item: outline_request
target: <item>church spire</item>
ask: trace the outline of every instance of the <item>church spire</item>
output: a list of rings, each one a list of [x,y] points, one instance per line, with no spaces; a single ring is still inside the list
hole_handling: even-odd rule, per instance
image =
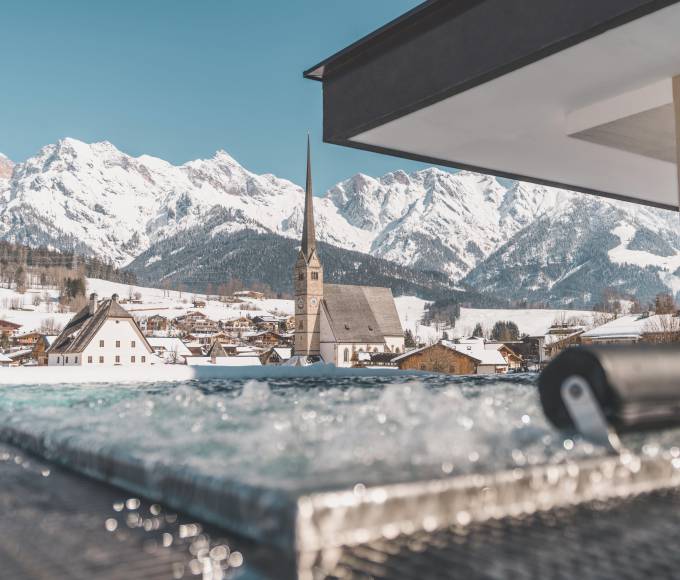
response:
[[[307,261],[312,253],[316,248],[313,208],[312,174],[311,171],[311,155],[310,138],[308,133],[307,148],[307,170],[305,196],[305,203],[301,250]]]

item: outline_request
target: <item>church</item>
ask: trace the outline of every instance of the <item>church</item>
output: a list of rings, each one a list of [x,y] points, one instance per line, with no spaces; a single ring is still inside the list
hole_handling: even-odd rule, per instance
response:
[[[303,227],[300,252],[294,267],[295,305],[295,359],[313,362],[321,360],[339,367],[351,367],[361,352],[368,353],[386,352],[404,353],[404,334],[391,290],[382,287],[324,284],[323,269],[316,246],[313,206],[310,145],[308,139],[307,154],[307,170]]]

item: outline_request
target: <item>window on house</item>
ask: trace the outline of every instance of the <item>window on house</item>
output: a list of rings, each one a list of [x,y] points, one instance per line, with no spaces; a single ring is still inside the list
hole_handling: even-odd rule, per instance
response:
[[[120,357],[121,356],[117,355],[115,357],[115,363],[120,363]]]
[[[76,356],[74,360],[75,364],[79,363],[78,362],[78,357]]]
[[[104,363],[104,358],[103,356],[99,356],[99,363]]]
[[[144,356],[141,357],[141,362],[144,363],[146,362],[146,357]]]
[[[426,365],[424,364],[420,364],[420,370],[426,370]]]
[[[92,363],[93,362],[93,358],[92,356],[88,356],[88,360],[87,361],[88,363]]]
[[[104,346],[104,340],[100,340],[99,343],[100,348],[103,348]]]
[[[57,357],[57,364],[60,364],[61,360],[60,357]]]
[[[349,362],[349,349],[345,347],[343,357],[344,362]]]
[[[304,274],[303,272],[299,272],[298,275],[298,280],[304,280]]]
[[[314,270],[311,274],[312,281],[313,280],[318,280],[319,278],[319,273],[315,271]]]
[[[299,326],[299,330],[303,330],[304,325],[303,324],[303,320],[300,320],[299,323],[298,328]]]
[[[131,363],[135,363],[136,362],[136,358],[135,356],[131,356]]]
[[[121,343],[120,342],[118,339],[115,344],[116,348],[119,348]]]
[[[131,341],[131,348],[135,348],[136,346],[136,341]]]
[[[67,357],[69,356],[65,357],[65,363],[68,363],[69,361],[69,357]]]

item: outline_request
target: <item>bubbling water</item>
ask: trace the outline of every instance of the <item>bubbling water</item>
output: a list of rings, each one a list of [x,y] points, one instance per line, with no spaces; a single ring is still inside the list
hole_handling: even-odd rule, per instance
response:
[[[0,424],[40,438],[56,449],[63,442],[95,453],[130,458],[150,469],[186,469],[198,476],[220,477],[245,483],[295,489],[393,482],[559,462],[601,454],[605,451],[579,439],[567,439],[548,425],[542,413],[533,376],[481,377],[430,376],[415,378],[396,375],[392,377],[317,378],[282,379],[265,382],[229,380],[120,386],[107,384],[50,387],[23,385],[0,387]]]

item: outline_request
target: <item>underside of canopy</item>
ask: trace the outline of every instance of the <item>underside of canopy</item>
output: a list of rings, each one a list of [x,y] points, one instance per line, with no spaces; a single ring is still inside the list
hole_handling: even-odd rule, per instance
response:
[[[489,173],[677,210],[679,199],[678,158],[680,146],[680,2],[645,0],[458,0],[431,0],[305,72],[306,77],[323,82],[324,104],[324,139],[328,142],[439,164]]]

